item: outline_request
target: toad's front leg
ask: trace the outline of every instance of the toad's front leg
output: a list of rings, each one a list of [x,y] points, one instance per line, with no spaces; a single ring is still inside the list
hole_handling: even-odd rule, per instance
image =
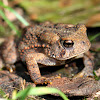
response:
[[[35,84],[41,84],[46,83],[44,84],[48,83],[45,77],[41,77],[41,76],[38,64],[37,65],[37,61],[39,57],[38,55],[34,53],[35,54],[31,53],[28,53],[25,58],[26,58],[25,61],[26,59],[27,68],[29,73],[32,80]],[[38,57],[37,58],[37,56],[38,56]]]

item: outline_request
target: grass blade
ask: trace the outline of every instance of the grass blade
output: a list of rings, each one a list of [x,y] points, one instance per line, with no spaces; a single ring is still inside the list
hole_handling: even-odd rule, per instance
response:
[[[64,93],[59,90],[55,88],[45,87],[29,87],[25,89],[25,90],[18,92],[15,98],[16,99],[19,97],[21,97],[21,100],[24,100],[27,95],[34,95],[38,96],[43,95],[56,93],[60,95],[64,100],[69,100]]]
[[[18,31],[12,22],[5,16],[4,12],[0,9],[0,14],[2,17],[6,22],[12,30],[14,30],[17,34],[18,36],[19,34],[19,32]]]
[[[100,80],[100,79],[96,74],[94,70],[93,69],[93,73],[95,80],[98,80],[96,81]]]
[[[7,9],[13,13],[25,26],[28,26],[30,24],[21,16],[14,10],[10,7],[6,6],[1,2],[0,1],[0,6],[1,6]]]
[[[4,97],[6,95],[2,89],[0,87],[0,97]]]
[[[95,35],[90,38],[90,41],[92,41],[99,36],[100,36],[100,33],[99,33]]]

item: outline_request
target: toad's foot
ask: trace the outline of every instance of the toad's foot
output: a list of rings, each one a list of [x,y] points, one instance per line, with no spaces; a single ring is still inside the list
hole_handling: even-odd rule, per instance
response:
[[[14,70],[15,72],[15,65],[11,64],[6,64],[6,68],[11,74]]]
[[[37,79],[36,79],[34,83],[37,85],[38,84],[46,84],[51,83],[50,79],[45,77],[41,77]]]

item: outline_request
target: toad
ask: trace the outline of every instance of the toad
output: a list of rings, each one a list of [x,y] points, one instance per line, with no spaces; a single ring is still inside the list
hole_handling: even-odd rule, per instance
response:
[[[30,26],[27,28],[25,30],[21,38],[22,39],[17,40],[17,43],[16,40],[15,42],[16,38],[12,36],[5,40],[3,44],[1,45],[0,49],[0,62],[2,67],[3,62],[7,68],[12,67],[10,66],[14,67],[14,65],[13,65],[16,61],[21,60],[21,61],[26,63],[28,71],[32,81],[36,84],[48,83],[48,82],[45,77],[42,77],[39,69],[39,65],[37,64],[42,64],[48,66],[58,66],[66,64],[66,61],[70,59],[75,59],[79,57],[89,50],[90,46],[90,42],[88,38],[86,33],[86,29],[85,25],[81,24],[74,25],[70,24],[55,24],[48,22],[44,22],[46,23],[41,23],[36,25]],[[93,67],[91,67],[91,63],[89,62],[88,64],[85,62],[87,58],[85,55],[84,60],[85,66],[82,72],[81,71],[79,76],[83,76],[85,75],[87,76],[92,73]],[[89,60],[91,60],[90,58]],[[88,74],[85,74],[86,73]]]

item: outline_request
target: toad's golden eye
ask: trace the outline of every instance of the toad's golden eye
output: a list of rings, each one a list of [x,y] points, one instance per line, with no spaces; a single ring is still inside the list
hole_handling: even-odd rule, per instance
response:
[[[63,42],[63,46],[67,48],[71,48],[74,44],[75,43],[71,40],[64,40]]]

